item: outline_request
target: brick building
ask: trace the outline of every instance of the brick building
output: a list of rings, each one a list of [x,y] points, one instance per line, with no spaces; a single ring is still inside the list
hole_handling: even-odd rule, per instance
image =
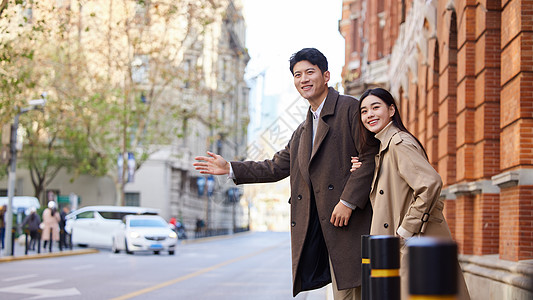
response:
[[[345,93],[358,96],[368,88],[379,86],[388,89],[394,95],[406,126],[420,139],[427,151],[430,161],[443,178],[444,186],[441,196],[446,202],[445,213],[452,232],[458,244],[461,263],[473,299],[530,299],[533,288],[530,279],[533,272],[533,0],[446,0],[344,0],[339,30],[346,40],[346,62],[342,73]]]

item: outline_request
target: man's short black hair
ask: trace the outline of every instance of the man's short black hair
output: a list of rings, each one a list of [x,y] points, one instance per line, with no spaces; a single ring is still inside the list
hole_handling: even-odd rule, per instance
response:
[[[322,73],[326,72],[328,69],[328,63],[326,58],[320,51],[315,48],[305,48],[293,54],[290,59],[290,70],[293,75],[293,71],[295,64],[301,61],[308,61],[312,64],[318,66]]]

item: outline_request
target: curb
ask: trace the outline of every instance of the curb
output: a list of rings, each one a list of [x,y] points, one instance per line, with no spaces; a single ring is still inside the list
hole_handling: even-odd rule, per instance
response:
[[[65,251],[50,253],[34,254],[18,256],[10,256],[0,257],[0,263],[15,261],[32,259],[36,259],[67,256],[78,255],[98,253],[100,251],[96,249],[82,249],[80,250],[73,250]]]

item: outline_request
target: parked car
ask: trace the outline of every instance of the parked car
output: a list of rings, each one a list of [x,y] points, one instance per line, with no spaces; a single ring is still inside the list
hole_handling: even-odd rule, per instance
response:
[[[138,251],[153,251],[156,255],[162,251],[167,251],[170,255],[174,255],[177,242],[177,233],[171,229],[166,221],[159,216],[152,216],[126,215],[120,228],[115,233],[112,242],[112,248],[113,252],[118,253],[122,250],[129,254]]]
[[[12,212],[16,214],[20,211],[24,212],[25,215],[29,215],[29,211],[33,206],[36,210],[40,208],[40,204],[38,199],[36,197],[26,196],[15,196],[13,197],[12,206]],[[9,198],[7,197],[0,197],[0,206],[5,205],[7,206]]]
[[[113,233],[121,227],[123,217],[127,215],[158,215],[159,210],[151,208],[142,207],[120,206],[87,206],[70,213],[66,217],[66,223],[65,230],[71,235],[72,245],[106,247],[110,248],[112,244]]]

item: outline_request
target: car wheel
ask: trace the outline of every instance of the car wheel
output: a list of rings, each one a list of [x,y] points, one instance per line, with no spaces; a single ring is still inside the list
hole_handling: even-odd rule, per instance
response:
[[[168,255],[174,255],[175,253],[175,251],[174,250],[170,250],[168,253],[170,254]]]
[[[154,251],[155,256],[156,255],[159,255],[160,253],[160,251]]]
[[[125,241],[125,252],[128,254],[133,254],[133,252],[128,249],[128,244],[126,239]]]
[[[119,253],[120,251],[117,246],[115,240],[116,239],[113,239],[112,244],[112,252],[115,253]]]

